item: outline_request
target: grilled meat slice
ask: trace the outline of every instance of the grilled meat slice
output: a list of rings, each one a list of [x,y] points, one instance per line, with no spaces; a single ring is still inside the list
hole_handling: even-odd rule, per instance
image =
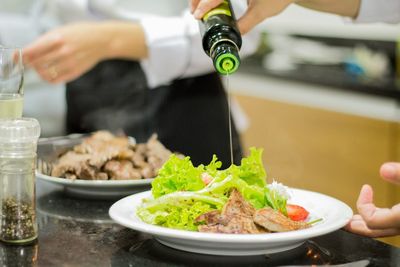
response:
[[[255,223],[273,232],[283,232],[296,230],[308,228],[309,226],[306,222],[301,222],[293,221],[281,213],[269,207],[264,208],[256,211],[253,217]]]
[[[81,144],[74,147],[74,151],[81,154],[90,154],[92,155],[89,161],[89,164],[98,168],[101,168],[107,161],[120,156],[125,157],[132,154],[129,150],[129,139],[126,137],[116,137],[110,133],[104,131],[100,131],[95,133],[91,136],[83,140]]]
[[[205,213],[196,218],[196,222],[202,224],[197,227],[200,232],[218,233],[239,234],[255,234],[273,232],[284,232],[308,228],[310,225],[305,222],[294,221],[277,211],[269,207],[264,208],[256,211],[251,204],[245,200],[237,189],[233,189],[227,202],[224,206],[221,212],[216,210]]]
[[[71,179],[98,179],[102,180],[113,179],[131,179],[152,178],[156,176],[158,171],[172,153],[162,145],[157,139],[157,135],[152,136],[147,143],[137,144],[130,144],[128,137],[117,137],[107,131],[99,131],[94,133],[89,137],[84,139],[81,144],[77,145],[70,151],[60,157],[58,162],[54,165],[51,176],[64,177]]]
[[[226,220],[219,210],[214,210],[203,214],[199,216],[195,219],[195,222],[200,223],[205,223],[207,226],[219,224],[227,224]]]
[[[119,161],[115,160],[111,160],[106,163],[104,167],[104,171],[108,173],[110,179],[115,180],[136,179],[141,179],[141,175],[140,171],[134,168],[132,162],[127,160],[123,160]]]
[[[70,174],[74,173],[81,172],[82,165],[87,163],[90,159],[90,155],[88,154],[79,154],[73,151],[69,151],[60,158],[58,162],[53,168],[51,174],[51,175],[57,177],[66,177],[67,172],[69,174],[67,178],[72,176]]]
[[[153,134],[146,144],[147,148],[147,158],[148,162],[152,167],[152,168],[156,170],[160,169],[165,161],[167,161],[172,153],[167,149],[165,147],[162,143],[158,141],[157,136],[156,134]]]
[[[227,216],[232,216],[236,215],[253,217],[255,210],[255,209],[250,203],[246,201],[237,189],[233,189],[231,193],[227,203],[225,205],[222,210],[222,215]]]
[[[201,232],[221,233],[232,234],[259,234],[260,232],[257,227],[254,223],[251,217],[245,216],[236,215],[229,218],[225,217],[222,221],[227,224],[220,224],[200,225],[197,229]]]
[[[196,218],[196,222],[205,222],[207,225],[200,225],[197,229],[201,232],[223,233],[232,234],[257,234],[264,231],[260,231],[253,221],[253,215],[255,211],[251,204],[246,201],[242,196],[237,189],[233,189],[230,196],[221,213],[217,210],[213,211],[203,214]]]

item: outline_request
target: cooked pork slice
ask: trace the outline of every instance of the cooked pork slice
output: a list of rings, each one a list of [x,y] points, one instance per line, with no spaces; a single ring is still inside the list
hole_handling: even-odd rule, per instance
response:
[[[144,168],[149,163],[147,163],[143,154],[136,152],[135,151],[130,159],[133,163],[135,167],[142,168]]]
[[[259,234],[260,232],[257,227],[254,223],[251,217],[245,216],[236,215],[229,218],[223,219],[223,221],[226,221],[226,225],[218,223],[218,224],[204,225],[200,225],[197,229],[201,232],[223,233],[230,234]]]
[[[90,165],[95,166],[99,169],[107,161],[120,156],[124,157],[125,156],[131,154],[129,147],[129,139],[126,137],[116,137],[108,132],[100,131],[95,133],[91,136],[83,140],[81,144],[74,147],[74,151],[78,153],[85,154],[91,154],[92,156],[90,159]]]
[[[294,221],[290,219],[281,213],[269,207],[264,208],[256,211],[253,218],[255,223],[273,232],[283,232],[296,230],[308,228],[309,226],[307,223]]]
[[[79,178],[80,176],[80,179],[91,180],[97,180],[98,178],[99,170],[97,167],[93,166],[91,166],[88,161],[84,162],[81,162],[80,167],[80,168],[76,170],[76,173]]]
[[[215,224],[213,225],[200,225],[198,226],[198,230],[199,232],[212,233],[225,233],[224,230],[225,229],[220,229],[221,224]]]
[[[66,179],[70,179],[73,180],[77,179],[77,177],[75,173],[71,173],[67,172],[68,173],[64,173],[66,174],[64,175]]]
[[[233,189],[231,193],[229,198],[226,204],[225,204],[221,213],[217,210],[213,211],[203,214],[196,218],[196,222],[201,223],[206,223],[206,225],[200,225],[197,229],[201,232],[223,233],[236,234],[257,234],[265,231],[260,231],[256,225],[253,221],[253,215],[255,210],[241,195],[237,189]]]
[[[97,175],[96,179],[99,180],[108,180],[108,178],[109,178],[107,173],[103,172],[98,172]]]
[[[223,219],[224,219],[219,210],[214,210],[209,212],[208,212],[201,215],[196,218],[195,221],[197,223],[204,223],[208,225],[208,226],[212,225],[221,224],[226,224]]]
[[[149,163],[153,165],[154,168],[159,169],[162,165],[164,162],[168,160],[171,154],[171,151],[165,148],[165,146],[157,139],[157,135],[153,134],[146,144],[147,146]]]
[[[132,162],[125,160],[118,161],[116,160],[111,160],[106,163],[104,167],[104,171],[108,173],[109,177],[113,180],[134,179],[141,179],[141,175],[139,171],[135,169],[134,168]]]
[[[231,193],[227,203],[225,205],[222,210],[222,215],[226,216],[230,216],[237,215],[253,217],[255,210],[253,206],[243,198],[239,191],[235,188],[236,189],[233,189]]]
[[[117,156],[117,158],[123,160],[123,159],[130,160],[131,160],[133,156],[136,153],[130,148],[128,149],[126,149],[120,150]]]
[[[65,154],[59,158],[58,163],[54,165],[52,171],[51,175],[57,177],[64,177],[68,178],[73,176],[72,175],[73,173],[77,174],[76,173],[81,171],[82,163],[84,163],[88,162],[91,157],[91,155],[87,154],[79,154],[73,151],[70,151]],[[67,172],[68,173],[68,177],[66,177]]]
[[[156,175],[155,171],[148,163],[144,168],[140,170],[141,176],[144,178],[154,178]]]
[[[147,145],[143,143],[138,143],[140,144],[137,144],[135,148],[135,152],[143,156],[145,156],[147,153]]]
[[[52,172],[52,176],[61,177],[65,177],[71,179],[98,179],[102,180],[113,179],[131,179],[152,178],[157,175],[159,169],[169,157],[171,152],[164,147],[157,139],[156,135],[151,136],[147,143],[139,144],[131,144],[128,137],[117,137],[107,131],[98,131],[83,140],[81,144],[75,146],[73,150],[60,157],[58,161],[54,166]]]

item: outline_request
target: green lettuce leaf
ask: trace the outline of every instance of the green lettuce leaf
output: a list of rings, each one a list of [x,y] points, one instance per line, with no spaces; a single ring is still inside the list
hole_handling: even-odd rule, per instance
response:
[[[212,210],[221,210],[228,199],[231,190],[234,188],[238,189],[245,199],[251,203],[257,209],[262,208],[268,205],[275,209],[282,210],[282,207],[286,205],[286,199],[267,187],[265,170],[262,161],[262,149],[251,148],[250,154],[247,158],[243,158],[240,166],[232,165],[227,169],[223,170],[219,170],[221,163],[215,155],[208,166],[200,165],[195,168],[188,157],[182,159],[173,155],[164,165],[161,169],[158,175],[152,183],[152,191],[153,199],[146,200],[143,204],[137,211],[138,216],[146,223],[179,229],[189,230],[193,231],[197,229],[195,219],[200,215]],[[204,171],[214,178],[206,187],[200,176]]]
[[[189,157],[181,158],[173,154],[160,170],[158,176],[153,180],[152,185],[152,192],[154,199],[170,193],[178,191],[195,191],[204,188],[205,184],[201,179],[201,175],[204,171],[204,166],[194,167]]]
[[[279,211],[284,214],[287,215],[286,205],[287,203],[287,198],[281,195],[276,191],[275,190],[271,190],[267,187],[265,187],[265,189],[266,205],[267,205],[272,208]]]
[[[266,173],[263,165],[262,158],[263,149],[250,148],[250,153],[249,157],[243,158],[240,166],[238,175],[240,179],[244,180],[247,184],[251,185],[255,185],[261,187],[266,187]]]
[[[220,210],[226,201],[192,192],[175,192],[161,197],[143,204],[137,211],[137,215],[146,223],[158,225],[171,228],[187,230],[193,231],[198,230],[194,219],[203,214],[212,210]]]

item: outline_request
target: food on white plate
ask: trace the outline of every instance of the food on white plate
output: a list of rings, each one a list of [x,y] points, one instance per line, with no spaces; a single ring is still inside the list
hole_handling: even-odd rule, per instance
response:
[[[289,231],[309,228],[314,222],[310,222],[309,212],[303,207],[287,203],[290,197],[287,187],[275,181],[268,185],[266,181],[266,175],[262,161],[262,149],[250,148],[250,155],[242,160],[240,166],[232,165],[227,169],[220,171],[221,163],[215,155],[209,165],[194,166],[188,157],[180,158],[173,154],[160,170],[158,176],[152,181],[152,198],[145,199],[137,211],[138,218],[147,223],[170,228],[194,231],[217,233],[242,234],[252,234]],[[288,209],[291,213],[289,218]],[[299,221],[294,221],[292,217]]]
[[[294,221],[288,217],[287,218],[284,214],[269,207],[267,207],[257,210],[253,216],[254,222],[259,225],[272,232],[283,232],[296,230],[308,228],[310,224],[300,221]]]
[[[284,215],[280,212],[268,207],[257,210],[242,197],[238,190],[234,188],[231,193],[227,203],[223,207],[222,212],[217,210],[206,213],[196,218],[196,222],[199,223],[198,228],[199,232],[225,233],[234,234],[253,234],[273,232],[283,232],[304,229],[309,227],[308,223],[302,222],[294,221]]]
[[[255,211],[254,207],[246,201],[236,189],[233,189],[227,202],[222,209],[222,211],[217,210],[205,213],[196,218],[195,222],[199,224],[198,229],[199,232],[223,233],[238,234],[247,234],[260,233],[260,231],[257,227],[253,220],[253,216]]]
[[[129,138],[125,136],[115,136],[107,131],[99,131],[94,133],[89,137],[84,139],[81,144],[76,145],[69,151],[62,155],[54,165],[51,174],[52,176],[70,179],[101,180],[115,180],[154,178],[160,168],[167,160],[172,153],[167,149],[157,140],[157,136],[153,135],[146,143],[136,144],[131,144]]]

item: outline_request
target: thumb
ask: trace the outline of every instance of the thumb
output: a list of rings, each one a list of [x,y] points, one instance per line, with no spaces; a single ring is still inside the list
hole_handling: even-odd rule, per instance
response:
[[[400,185],[400,163],[393,162],[389,162],[382,165],[380,169],[380,174],[382,177],[384,179],[390,182]]]

